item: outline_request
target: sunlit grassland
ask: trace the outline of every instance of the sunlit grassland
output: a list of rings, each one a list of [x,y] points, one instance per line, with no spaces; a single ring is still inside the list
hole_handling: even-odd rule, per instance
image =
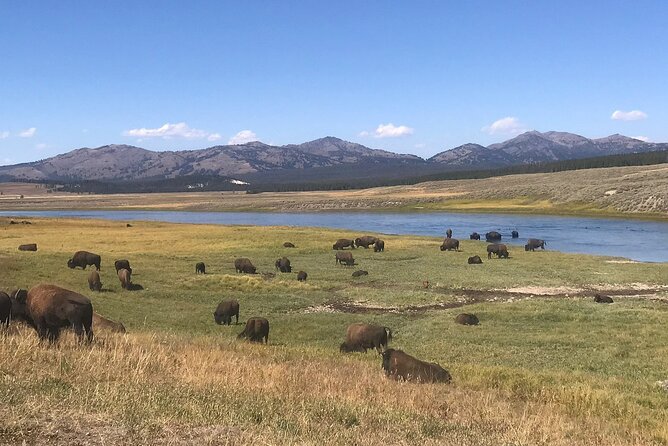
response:
[[[0,336],[0,444],[42,438],[60,417],[73,433],[91,429],[91,443],[103,434],[114,443],[221,443],[234,438],[239,442],[373,444],[383,443],[486,444],[641,444],[668,442],[668,395],[654,383],[668,378],[668,344],[666,291],[651,291],[648,297],[615,297],[614,305],[599,305],[568,289],[662,288],[668,280],[668,264],[610,263],[607,258],[545,251],[532,253],[512,249],[510,260],[486,260],[484,242],[462,241],[462,252],[439,252],[440,240],[426,237],[384,236],[386,252],[358,249],[353,251],[358,267],[335,266],[331,245],[336,238],[362,235],[344,231],[305,228],[190,225],[133,222],[129,229],[124,222],[32,219],[33,225],[10,225],[0,220],[0,290],[51,282],[90,296],[97,312],[124,323],[130,333],[124,336],[98,332],[93,347],[77,347],[67,335],[56,349],[38,343],[30,330]],[[338,354],[347,324],[358,321],[376,322],[393,328],[393,346],[423,359],[440,363],[454,375],[452,385],[397,384],[384,378],[376,354]],[[270,345],[254,346],[234,340],[242,326],[222,327],[215,324],[211,313],[222,298],[239,299],[242,320],[255,315],[271,320]],[[67,269],[66,260],[79,248],[101,254],[103,293],[89,292],[86,271]],[[134,270],[133,279],[144,291],[122,291],[113,266],[114,259],[128,258]],[[532,286],[563,288],[570,297],[509,297],[505,289]],[[250,258],[261,272],[275,272],[273,279],[234,273],[233,260],[241,256]],[[470,297],[484,291],[485,300],[460,308],[404,311],[417,306],[454,303]],[[332,302],[392,309],[359,314],[324,311]],[[296,282],[296,274],[276,273],[273,262],[285,254],[291,259],[294,271],[308,271],[308,282]],[[477,328],[455,325],[452,318],[461,311],[476,312],[482,323]],[[18,244],[36,242],[40,248],[36,254],[16,251]],[[483,256],[484,265],[467,265],[466,258],[475,254]],[[206,262],[208,275],[194,275],[197,261]],[[357,280],[350,276],[359,267],[370,274]],[[294,242],[298,248],[282,248],[284,241]]]

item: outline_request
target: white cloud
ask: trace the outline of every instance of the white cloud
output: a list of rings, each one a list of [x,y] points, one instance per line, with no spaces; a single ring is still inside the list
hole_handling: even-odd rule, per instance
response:
[[[34,136],[37,130],[35,127],[34,127],[27,129],[20,132],[19,135],[20,137],[25,138],[30,138]]]
[[[36,149],[41,150],[45,149],[49,146],[47,144],[43,143],[38,143],[40,144],[36,144],[35,147]]]
[[[190,128],[185,122],[175,123],[176,124],[167,123],[158,128],[142,128],[127,130],[123,132],[123,136],[130,136],[144,138],[156,138],[171,139],[175,138],[196,139],[208,139],[210,142],[220,138],[220,135],[216,133],[211,133],[200,129]]]
[[[393,138],[411,135],[414,133],[414,129],[403,125],[397,126],[391,123],[386,124],[380,124],[373,133],[368,131],[363,131],[358,134],[362,137],[374,136],[372,137],[376,138]]]
[[[211,133],[207,138],[208,141],[217,141],[221,139],[223,137],[218,133]]]
[[[634,110],[626,112],[621,110],[617,110],[612,113],[611,118],[612,120],[631,121],[642,120],[647,118],[648,116],[646,113],[639,110]]]
[[[650,138],[646,136],[633,136],[632,138],[645,142],[651,142]]]
[[[500,134],[509,134],[514,135],[522,133],[528,130],[524,124],[516,117],[504,117],[494,122],[490,125],[483,127],[481,130],[491,135]]]
[[[10,136],[10,132],[8,131],[1,131],[0,134],[0,139],[5,139],[9,137]]]
[[[228,145],[236,145],[243,144],[254,141],[257,141],[258,139],[256,134],[250,130],[242,130],[228,140]]]

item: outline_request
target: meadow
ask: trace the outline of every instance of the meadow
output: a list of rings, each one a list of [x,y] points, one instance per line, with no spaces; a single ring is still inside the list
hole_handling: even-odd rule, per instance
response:
[[[70,332],[55,347],[39,343],[32,328],[11,327],[0,334],[0,444],[300,444],[633,445],[668,444],[668,393],[655,383],[668,379],[668,264],[635,263],[619,259],[545,251],[529,252],[512,249],[508,260],[486,258],[484,242],[462,240],[462,252],[439,252],[439,238],[383,235],[387,251],[355,249],[356,268],[335,265],[331,244],[338,238],[352,238],[361,234],[316,228],[185,225],[150,222],[120,222],[56,219],[31,219],[32,225],[9,225],[9,219],[0,219],[0,290],[51,282],[91,297],[96,312],[126,325],[127,335],[98,332],[92,346],[78,346]],[[390,346],[447,368],[454,378],[451,384],[416,384],[391,381],[384,376],[377,353],[343,355],[337,351],[349,323],[370,322],[391,327],[394,337]],[[88,291],[87,271],[67,269],[66,262],[77,249],[101,254],[103,292]],[[271,326],[268,345],[254,345],[235,339],[250,316],[267,316]],[[212,314],[220,300],[235,298],[241,303],[240,325],[216,326]],[[140,291],[122,291],[113,266],[114,259],[129,258]],[[237,275],[232,264],[237,257],[249,257],[261,274]],[[476,313],[482,323],[473,327],[455,325],[453,317],[462,312]],[[292,260],[293,274],[275,272],[274,261],[284,255]],[[595,292],[610,294],[616,303],[603,306],[592,301]],[[21,243],[38,243],[38,252],[17,252]],[[195,262],[206,262],[207,275],[195,275]],[[483,256],[484,265],[467,265],[468,256]],[[370,275],[354,279],[350,274],[359,267]],[[296,281],[298,270],[308,271],[307,282]],[[294,242],[296,249],[282,248],[285,241]]]

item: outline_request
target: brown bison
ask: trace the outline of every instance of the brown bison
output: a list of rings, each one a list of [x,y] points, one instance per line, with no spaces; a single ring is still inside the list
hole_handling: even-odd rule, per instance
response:
[[[197,263],[196,264],[196,269],[195,267],[196,273],[197,274],[205,274],[206,272],[206,267],[204,263],[203,262],[199,262]]]
[[[128,260],[127,259],[124,259],[120,260],[116,260],[114,263],[115,269],[118,274],[118,271],[122,269],[126,269],[132,274],[133,271]]]
[[[94,312],[92,320],[96,331],[100,329],[116,333],[126,333],[126,329],[123,324],[104,317]]]
[[[355,248],[355,244],[354,240],[346,239],[338,239],[333,245],[333,250],[341,250],[347,247]]]
[[[477,316],[473,314],[466,313],[462,313],[458,315],[457,315],[455,319],[455,322],[462,325],[477,325],[479,324],[479,320]]]
[[[358,270],[352,273],[352,277],[358,277],[365,276],[369,274],[368,271],[362,270]]]
[[[251,263],[250,259],[246,258],[237,258],[234,263],[236,272],[241,273],[252,274],[256,274],[256,267]]]
[[[452,233],[453,235],[452,229],[448,228],[446,231],[446,238],[452,238]]]
[[[306,272],[304,271],[299,271],[297,275],[297,280],[300,281],[306,281],[308,276]]]
[[[12,304],[11,300],[8,294],[4,292],[0,291],[0,325],[9,326]]]
[[[480,240],[480,234],[476,232],[472,232],[474,233],[470,234],[470,240]]]
[[[358,247],[363,247],[367,250],[370,245],[374,245],[377,241],[377,238],[373,236],[363,236],[355,239],[355,245]]]
[[[365,352],[369,349],[374,348],[380,353],[382,349],[387,347],[388,343],[392,338],[392,331],[387,327],[363,323],[355,323],[348,326],[346,333],[346,340],[340,346],[340,352],[346,353],[351,352]]]
[[[384,252],[384,249],[385,245],[384,240],[378,239],[375,244],[374,247],[374,252]]]
[[[288,248],[294,248],[296,247],[293,243],[289,242],[285,242],[283,245],[283,247]]]
[[[335,260],[337,264],[343,264],[347,266],[353,266],[355,263],[352,253],[348,252],[337,252],[335,256]]]
[[[25,244],[19,245],[18,250],[21,251],[37,251],[37,245],[36,243],[33,243],[29,244]]]
[[[491,259],[492,254],[494,254],[499,258],[504,258],[508,259],[509,255],[506,244],[491,244],[487,246],[488,259]]]
[[[596,294],[594,298],[594,302],[599,303],[613,303],[613,299],[611,297],[604,295],[600,294]]]
[[[489,242],[493,242],[500,241],[502,237],[500,233],[496,231],[491,231],[486,233],[486,241]]]
[[[77,251],[72,258],[68,260],[67,265],[69,268],[73,269],[77,267],[84,269],[89,265],[94,265],[98,271],[100,268],[101,258],[99,255],[85,251]]]
[[[451,238],[445,238],[440,248],[441,251],[450,250],[454,250],[458,251],[459,249],[459,240]]]
[[[102,286],[99,273],[95,270],[92,270],[88,277],[89,290],[94,291],[101,291],[102,287]]]
[[[117,274],[120,282],[123,289],[129,290],[132,288],[131,275],[130,271],[126,269],[120,269]]]
[[[261,343],[264,337],[264,342],[268,344],[269,327],[269,323],[267,319],[259,317],[253,317],[248,320],[244,329],[237,337],[239,339],[246,338],[253,342],[257,342]]]
[[[525,251],[535,251],[535,249],[540,248],[544,250],[545,248],[545,244],[546,244],[544,240],[531,238],[527,240],[527,244],[525,244],[524,249],[525,247]]]
[[[289,273],[292,271],[290,263],[290,261],[287,257],[283,257],[281,258],[276,260],[275,263],[275,268],[281,272],[284,273]]]
[[[215,312],[213,313],[215,322],[220,325],[231,325],[232,316],[236,316],[236,324],[238,324],[239,314],[239,301],[232,299],[230,300],[225,300],[220,302],[217,307]]]
[[[481,258],[477,255],[473,256],[468,258],[468,264],[481,264],[483,263]]]
[[[382,353],[382,367],[385,371],[385,375],[395,380],[402,380],[423,383],[448,383],[452,380],[449,372],[436,363],[430,363],[416,359],[400,350],[388,349]]]
[[[43,285],[36,285],[26,293],[17,292],[12,298],[12,317],[22,319],[34,328],[41,340],[48,340],[53,343],[58,339],[61,328],[72,327],[81,343],[85,334],[88,342],[92,342],[93,336],[92,323],[93,309],[90,299],[78,293],[53,285]]]

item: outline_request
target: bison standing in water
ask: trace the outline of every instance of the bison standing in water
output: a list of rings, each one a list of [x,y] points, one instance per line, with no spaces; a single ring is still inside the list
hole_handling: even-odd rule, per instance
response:
[[[491,259],[492,254],[496,254],[498,258],[504,258],[508,259],[509,255],[506,244],[491,244],[487,246],[488,259]]]
[[[276,260],[275,264],[275,268],[281,272],[284,273],[290,273],[292,269],[291,268],[290,261],[287,257],[283,257],[281,258]]]
[[[213,314],[216,323],[220,325],[231,325],[232,317],[235,316],[236,318],[236,324],[238,324],[239,316],[239,301],[232,299],[230,300],[225,300],[219,303],[216,310]]]
[[[263,337],[265,343],[268,343],[269,327],[269,323],[266,318],[256,317],[248,319],[248,320],[244,329],[237,337],[239,339],[245,338],[253,342],[257,342],[262,343]]]
[[[545,249],[545,244],[546,244],[544,240],[531,238],[527,240],[527,244],[525,244],[525,251],[533,251],[538,248]]]
[[[355,248],[355,244],[354,240],[346,239],[338,239],[333,245],[333,250],[341,250],[347,247],[351,247],[353,249]]]
[[[99,271],[92,270],[88,277],[89,290],[94,291],[101,291],[102,287],[100,276],[98,272]]]
[[[448,383],[452,380],[449,372],[436,363],[430,363],[416,359],[400,350],[388,349],[382,353],[382,367],[385,371],[385,375],[395,380],[402,380],[423,383]]]
[[[348,326],[346,334],[346,340],[340,346],[340,352],[365,352],[369,349],[374,348],[380,353],[383,348],[387,347],[388,343],[392,338],[392,331],[387,327],[363,323],[355,323]]]
[[[481,238],[479,233],[475,232],[474,231],[471,235],[470,233],[470,240],[480,240]]]
[[[72,327],[80,342],[86,337],[89,343],[93,338],[92,322],[93,316],[93,308],[90,299],[78,293],[53,285],[37,285],[25,293],[18,292],[12,298],[12,314],[15,318],[24,320],[35,329],[41,340],[48,340],[53,343],[58,339],[61,328]]]
[[[72,258],[68,260],[67,265],[69,268],[73,269],[77,267],[84,269],[89,265],[94,265],[98,271],[100,270],[101,258],[99,255],[85,251],[77,251]]]
[[[256,267],[251,263],[250,259],[246,258],[237,258],[234,263],[236,272],[241,273],[252,274],[256,274]]]
[[[441,251],[450,250],[454,250],[458,251],[459,249],[459,240],[451,238],[445,238],[440,248]]]
[[[499,232],[495,231],[491,231],[486,233],[486,241],[489,242],[496,242],[501,240],[502,236]]]
[[[446,231],[446,238],[452,238],[452,233],[453,235],[452,229],[448,228]]]

